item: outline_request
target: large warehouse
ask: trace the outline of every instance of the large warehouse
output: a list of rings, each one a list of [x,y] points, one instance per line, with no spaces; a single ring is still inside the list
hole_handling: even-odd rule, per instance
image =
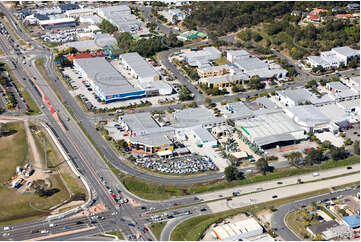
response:
[[[216,226],[218,227],[212,227],[211,233],[214,238],[218,240],[235,241],[242,240],[246,238],[252,237],[263,233],[263,228],[259,224],[254,218],[247,218],[249,219],[242,220],[234,223],[230,223]]]
[[[244,136],[252,143],[258,147],[265,149],[276,147],[278,145],[285,145],[292,144],[296,142],[305,138],[305,132],[303,128],[297,125],[281,110],[258,110],[256,115],[247,119],[243,119],[236,121],[236,127],[240,127],[243,136]]]
[[[79,70],[83,78],[87,79],[97,94],[102,100],[106,102],[110,102],[129,99],[134,98],[140,98],[145,96],[145,91],[139,88],[133,86],[103,57],[96,57],[98,58],[93,58],[75,59],[73,63],[75,68]]]

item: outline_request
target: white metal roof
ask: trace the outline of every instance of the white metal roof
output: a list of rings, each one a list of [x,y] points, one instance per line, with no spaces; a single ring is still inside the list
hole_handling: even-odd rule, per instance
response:
[[[213,227],[212,230],[213,231],[219,236],[221,240],[226,239],[233,236],[245,234],[258,231],[262,234],[263,229],[254,218],[251,218],[243,220],[233,223],[231,223],[219,225],[217,227]]]
[[[130,67],[138,76],[141,81],[146,78],[150,78],[154,80],[155,76],[159,75],[156,71],[151,64],[144,60],[145,59],[136,52],[132,52],[130,53],[126,53],[119,56],[122,59],[127,63]]]
[[[134,87],[107,61],[106,61],[104,57],[94,57],[96,58],[91,58],[75,59],[73,63],[79,65],[89,78],[93,81],[95,85],[99,87],[105,96],[132,92],[141,91],[141,89]]]

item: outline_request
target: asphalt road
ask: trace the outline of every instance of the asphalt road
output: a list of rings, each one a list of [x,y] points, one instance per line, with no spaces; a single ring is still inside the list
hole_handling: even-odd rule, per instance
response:
[[[302,205],[307,205],[320,200],[330,199],[339,195],[345,195],[343,196],[356,194],[359,190],[349,190],[347,191],[342,191],[334,193],[331,194],[331,193],[320,196],[310,198],[286,204],[281,206],[277,211],[272,214],[271,221],[271,226],[273,230],[275,230],[276,233],[280,235],[283,240],[288,241],[299,241],[304,239],[301,239],[290,230],[285,224],[285,217],[288,213],[301,208]]]

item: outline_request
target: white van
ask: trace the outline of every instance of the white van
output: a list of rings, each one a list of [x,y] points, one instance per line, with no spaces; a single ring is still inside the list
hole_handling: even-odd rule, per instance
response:
[[[313,176],[314,177],[321,175],[317,172],[315,172],[312,174]]]

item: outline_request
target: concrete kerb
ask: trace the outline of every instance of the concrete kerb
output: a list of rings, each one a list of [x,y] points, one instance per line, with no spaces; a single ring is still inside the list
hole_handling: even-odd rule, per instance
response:
[[[88,195],[88,201],[82,205],[80,206],[83,208],[87,206],[90,202],[92,198],[92,195],[91,190],[88,184],[82,174],[79,173],[71,161],[69,157],[65,151],[64,150],[62,146],[53,133],[50,129],[47,124],[43,123],[41,123],[50,136],[60,152],[65,160],[68,164],[74,174],[78,176],[84,185],[87,191]],[[76,212],[78,211],[78,207],[73,209],[69,210],[61,214],[54,215],[50,216],[48,216],[48,219],[54,219],[60,216],[64,216],[71,213]]]

